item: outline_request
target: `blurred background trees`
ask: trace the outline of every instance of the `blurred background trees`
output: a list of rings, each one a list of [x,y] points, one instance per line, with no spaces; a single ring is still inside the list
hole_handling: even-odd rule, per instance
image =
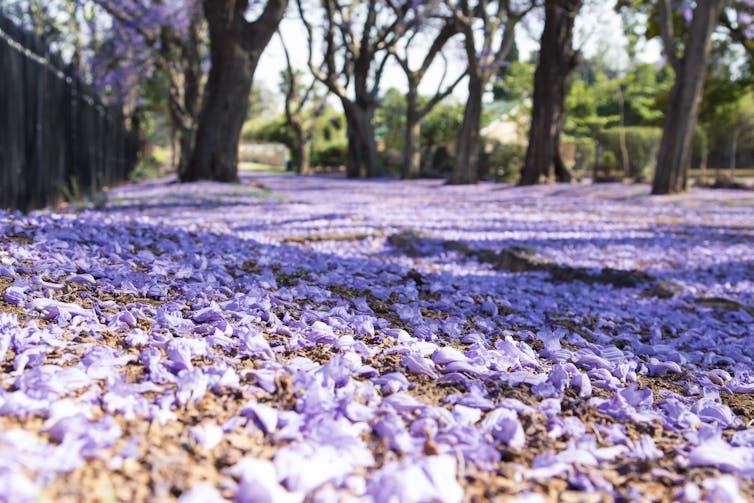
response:
[[[111,102],[121,105],[130,127],[143,137],[143,161],[137,176],[167,164],[183,179],[237,180],[239,143],[279,143],[288,147],[288,167],[300,174],[343,169],[348,176],[446,177],[451,183],[473,183],[479,179],[533,182],[554,181],[557,157],[576,179],[653,181],[653,193],[686,191],[691,172],[697,177],[748,172],[754,165],[754,79],[752,71],[754,0],[717,0],[697,3],[641,0],[529,1],[455,0],[401,3],[388,0],[352,0],[342,4],[319,0],[248,2],[200,2],[196,0],[6,0],[2,13],[41,37]],[[546,15],[556,6],[575,20],[572,48],[560,55],[545,40]],[[540,111],[559,93],[560,110],[548,124],[539,123]],[[552,57],[568,63],[553,75],[540,77],[540,93],[535,82],[537,63],[553,70]],[[539,155],[548,165],[520,172]],[[614,28],[604,29],[609,15]],[[279,26],[280,40],[271,40]]]

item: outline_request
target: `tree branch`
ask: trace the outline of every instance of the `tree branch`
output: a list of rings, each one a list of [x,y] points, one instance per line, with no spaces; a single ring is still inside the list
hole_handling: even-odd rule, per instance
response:
[[[660,21],[660,29],[661,37],[665,51],[666,56],[677,75],[680,71],[681,65],[677,54],[674,34],[672,14],[670,0],[659,0],[658,4]]]

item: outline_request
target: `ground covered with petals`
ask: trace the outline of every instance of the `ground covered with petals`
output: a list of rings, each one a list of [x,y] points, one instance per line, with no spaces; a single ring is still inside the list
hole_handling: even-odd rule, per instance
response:
[[[377,501],[639,501],[742,501],[754,499],[754,196],[749,192],[699,190],[683,196],[649,197],[645,186],[609,185],[518,188],[491,184],[454,188],[437,181],[349,181],[337,178],[254,175],[233,186],[204,183],[177,185],[163,180],[113,189],[103,208],[0,216],[0,500],[15,501]]]

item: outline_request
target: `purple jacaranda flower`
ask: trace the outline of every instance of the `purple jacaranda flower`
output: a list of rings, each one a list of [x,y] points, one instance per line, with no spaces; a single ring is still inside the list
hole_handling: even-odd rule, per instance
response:
[[[695,503],[701,500],[701,490],[698,485],[691,482],[687,482],[682,488],[677,491],[674,495],[677,501],[684,503]]]
[[[382,393],[387,395],[407,390],[409,387],[409,382],[405,375],[399,372],[391,372],[371,379],[375,385],[379,386]]]
[[[354,470],[371,465],[374,461],[370,450],[357,438],[353,438],[350,445],[337,448],[333,446],[303,442],[296,443],[282,448],[275,453],[274,464],[278,478],[289,491],[308,493],[328,482],[338,485],[344,481]]]
[[[114,376],[119,368],[137,359],[134,354],[123,354],[114,349],[103,346],[93,346],[84,354],[80,361],[80,366],[83,367],[87,375],[93,379],[106,379]]]
[[[193,314],[192,319],[198,324],[215,322],[216,321],[222,320],[222,313],[219,306],[214,305],[203,309]]]
[[[478,386],[470,386],[466,394],[454,394],[449,396],[446,400],[447,403],[464,405],[477,408],[484,411],[493,409],[494,405],[492,401],[485,396],[485,392]]]
[[[691,412],[697,415],[701,421],[708,422],[716,422],[722,426],[727,427],[739,423],[740,421],[728,406],[718,401],[708,398],[702,398],[691,407]]]
[[[754,476],[754,448],[746,447],[734,447],[718,437],[713,437],[702,442],[696,447],[692,449],[688,456],[688,462],[690,466],[711,466],[726,471],[737,473],[743,476],[750,477]]]
[[[311,326],[309,331],[306,334],[307,339],[313,343],[324,344],[333,344],[337,339],[337,337],[333,330],[333,328],[321,321],[315,321]]]
[[[559,475],[568,471],[569,466],[566,462],[560,461],[556,455],[552,453],[545,453],[536,457],[532,463],[532,468],[525,471],[526,477],[536,479],[548,479]]]
[[[95,285],[96,281],[93,275],[88,273],[82,273],[80,274],[73,274],[66,277],[66,281],[72,283],[76,284],[89,285]]]
[[[444,455],[410,459],[405,461],[388,463],[378,471],[368,485],[367,492],[376,501],[434,501],[452,503],[461,501],[463,497],[463,491],[456,479],[456,461],[454,457]]]
[[[581,420],[577,417],[571,416],[562,418],[558,415],[551,415],[548,420],[548,436],[552,438],[559,438],[564,435],[574,438],[579,438],[586,432],[586,428]]]
[[[240,328],[235,332],[239,339],[239,346],[238,351],[239,355],[253,358],[274,359],[274,353],[268,342],[264,337],[262,333],[258,328],[251,326]]]
[[[575,489],[581,491],[588,493],[594,493],[598,491],[607,492],[613,491],[613,485],[608,481],[604,477],[600,472],[591,470],[585,470],[575,469],[567,478],[569,485]]]
[[[512,449],[519,450],[523,448],[525,444],[525,435],[517,414],[512,410],[505,408],[498,408],[489,412],[481,423],[482,428],[488,430],[499,441],[505,444]]]
[[[241,412],[242,415],[252,420],[267,434],[273,433],[277,429],[278,421],[278,411],[275,409],[267,405],[254,402],[250,402],[245,406]]]
[[[205,449],[210,450],[217,446],[222,440],[224,433],[223,429],[215,424],[207,423],[192,428],[191,433],[198,445]]]
[[[345,404],[340,406],[344,416],[353,422],[366,422],[370,421],[375,417],[376,413],[371,407],[352,400],[346,400]]]
[[[381,407],[388,406],[398,412],[411,412],[425,407],[425,405],[412,395],[404,392],[397,392],[389,396],[382,400]]]
[[[686,429],[698,426],[701,422],[699,417],[690,411],[688,406],[682,402],[679,398],[670,397],[657,403],[657,408],[664,414],[664,423],[669,425],[674,428]]]
[[[410,354],[406,354],[401,361],[401,364],[414,374],[425,375],[432,378],[437,378],[437,374],[435,370],[433,361],[427,358],[424,358],[414,352]]]
[[[647,435],[644,435],[634,442],[634,445],[630,452],[631,455],[643,461],[651,461],[662,458],[665,454],[657,448],[653,438]]]
[[[402,321],[410,325],[418,325],[424,322],[421,311],[417,305],[411,304],[394,304],[392,307],[398,315]]]
[[[681,374],[683,371],[678,363],[670,361],[660,361],[652,356],[646,364],[649,376],[662,376],[669,373],[676,374]]]
[[[6,501],[12,501],[20,503],[34,503],[38,502],[41,489],[28,478],[24,474],[20,468],[15,468],[3,465],[0,469],[0,499]]]
[[[719,503],[745,503],[746,500],[742,494],[741,494],[738,481],[733,476],[721,476],[723,477],[708,479],[701,484],[708,493],[706,500],[710,502]]]
[[[289,492],[278,483],[278,475],[274,464],[267,460],[244,458],[227,471],[240,480],[236,491],[235,500],[240,503],[297,503],[304,499],[300,495]]]
[[[175,395],[179,405],[184,405],[190,402],[198,402],[203,398],[207,391],[209,383],[208,377],[199,369],[182,370],[178,373],[177,378],[178,388]]]
[[[745,430],[740,430],[736,432],[732,435],[730,440],[731,444],[735,446],[754,447],[754,429],[747,429]]]
[[[206,503],[210,502],[215,503],[223,503],[227,502],[216,488],[209,484],[204,482],[199,482],[188,490],[181,494],[177,501],[180,503]]]
[[[63,323],[69,322],[73,317],[78,316],[85,318],[91,318],[95,315],[92,310],[83,308],[77,304],[67,303],[45,298],[31,300],[28,306],[32,309],[40,312],[43,319]]]
[[[102,398],[104,409],[111,413],[117,413],[129,420],[139,416],[148,414],[149,409],[149,405],[147,400],[140,395],[146,391],[156,392],[163,391],[159,387],[151,383],[147,382],[139,385],[135,384],[115,383],[109,386],[108,390]]]
[[[8,303],[15,306],[21,306],[26,303],[27,297],[25,292],[29,289],[23,286],[17,285],[13,285],[6,288],[3,294],[3,300]]]
[[[131,347],[142,348],[148,346],[149,338],[148,334],[139,328],[135,328],[127,332],[124,339],[127,345]]]
[[[10,349],[13,336],[14,333],[18,333],[20,329],[17,316],[9,313],[0,313],[0,361],[5,361],[5,357],[8,350]]]
[[[469,358],[457,349],[450,346],[445,346],[440,348],[439,348],[432,354],[431,358],[435,364],[443,366],[453,362],[457,362],[459,361],[466,362]]]
[[[30,397],[40,399],[48,399],[53,400],[79,390],[91,384],[91,380],[87,374],[75,367],[64,368],[54,365],[44,365],[29,370],[17,377],[14,383],[16,388]]]
[[[170,368],[175,372],[186,369],[189,370],[193,369],[192,358],[205,356],[208,352],[208,348],[206,342],[202,340],[183,338],[174,338],[168,344],[166,348],[166,354],[170,362]]]

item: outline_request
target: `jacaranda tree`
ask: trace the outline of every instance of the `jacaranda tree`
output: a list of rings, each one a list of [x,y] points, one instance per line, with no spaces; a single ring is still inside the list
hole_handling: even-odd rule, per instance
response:
[[[200,114],[194,151],[186,172],[182,174],[181,181],[204,179],[219,181],[236,181],[238,177],[238,145],[248,106],[248,98],[259,58],[279,25],[287,6],[287,0],[267,0],[260,15],[253,21],[246,20],[249,0],[205,0],[203,4],[204,14],[209,28],[211,65],[204,93],[202,109]]]
[[[541,177],[549,177],[554,173],[557,180],[563,182],[570,181],[570,175],[561,158],[559,149],[561,132],[563,128],[567,77],[577,64],[578,55],[572,48],[573,29],[575,18],[581,8],[582,0],[545,0],[545,22],[540,44],[539,59],[534,79],[534,88],[530,130],[527,151],[520,181],[521,185],[530,185],[538,183]]]
[[[466,184],[475,183],[478,179],[478,166],[480,146],[480,133],[482,113],[482,100],[485,89],[491,77],[496,75],[513,45],[516,25],[536,5],[537,1],[483,0],[446,0],[447,5],[455,17],[463,37],[463,46],[468,62],[468,94],[463,121],[457,140],[455,163],[449,182],[453,184]]]
[[[344,2],[329,0],[307,4],[302,0],[297,0],[298,9],[308,37],[309,68],[315,77],[340,101],[346,116],[348,144],[346,171],[348,177],[371,177],[384,175],[384,170],[377,155],[373,120],[375,110],[378,106],[379,89],[384,69],[390,55],[390,49],[406,32],[407,24],[402,17],[410,12],[407,4],[392,12],[376,0],[351,0]],[[317,23],[310,20],[318,15]],[[314,57],[319,50],[321,57]]]

